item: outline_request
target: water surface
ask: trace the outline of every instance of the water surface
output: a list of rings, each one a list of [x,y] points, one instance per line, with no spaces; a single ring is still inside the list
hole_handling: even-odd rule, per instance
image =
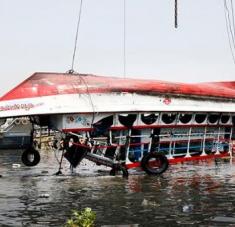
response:
[[[108,175],[108,168],[97,168],[92,164],[85,162],[76,170],[76,174],[70,172],[68,163],[64,161],[63,176],[54,176],[58,166],[53,152],[42,152],[42,160],[37,167],[24,167],[20,160],[21,151],[0,151],[0,158],[0,198],[0,226],[63,226],[66,220],[71,214],[71,210],[89,207],[96,212],[97,216],[96,226],[109,225],[140,224],[138,226],[235,226],[235,163],[225,160],[200,162],[194,163],[173,165],[160,177],[148,176],[138,172],[131,173],[128,179],[124,179],[120,176],[113,177]],[[13,162],[21,165],[20,167],[12,166]]]

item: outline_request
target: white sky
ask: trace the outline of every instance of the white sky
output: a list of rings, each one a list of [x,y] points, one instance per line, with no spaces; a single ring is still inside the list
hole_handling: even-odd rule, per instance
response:
[[[227,37],[223,5],[223,0],[179,0],[179,29],[174,29],[174,0],[126,0],[126,48],[127,62],[126,71],[127,77],[186,82],[234,80],[235,66],[232,60]],[[4,93],[35,72],[39,71],[56,72],[65,72],[70,69],[73,49],[75,32],[79,8],[80,0],[0,0],[0,96]],[[79,36],[78,49],[75,67],[76,71],[101,75],[123,76],[123,0],[83,0],[83,8]]]

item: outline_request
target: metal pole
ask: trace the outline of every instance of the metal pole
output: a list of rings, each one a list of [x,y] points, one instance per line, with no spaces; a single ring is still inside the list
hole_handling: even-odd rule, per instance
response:
[[[175,147],[176,143],[174,140],[173,146],[172,157],[174,158],[175,151]]]
[[[233,127],[231,127],[230,135],[229,142],[229,152],[231,159],[232,157],[232,148],[233,144],[232,143],[232,139]]]
[[[217,140],[216,144],[217,142],[216,147],[216,154],[215,152],[216,155],[220,154],[219,149],[220,135],[220,128],[219,126],[217,138]]]
[[[126,136],[125,147],[125,159],[126,163],[130,163],[129,156],[128,158],[129,154],[130,143],[131,135],[131,129],[128,129],[128,135]]]
[[[192,128],[190,127],[188,135],[188,141],[187,148],[187,152],[185,157],[191,157],[190,152],[190,146],[191,134]]]
[[[205,147],[206,137],[207,130],[207,126],[205,126],[203,138],[203,148],[201,156],[203,156],[207,155],[205,151]]]
[[[172,141],[171,139],[169,146],[169,159],[173,159],[175,157],[173,157],[171,152],[172,150]]]
[[[169,159],[173,159],[172,153],[172,149],[173,135],[173,129],[170,137],[169,150]]]
[[[149,144],[148,148],[148,152],[150,152],[152,149],[152,145],[153,135],[154,137],[153,132],[154,131],[152,128],[151,132]]]

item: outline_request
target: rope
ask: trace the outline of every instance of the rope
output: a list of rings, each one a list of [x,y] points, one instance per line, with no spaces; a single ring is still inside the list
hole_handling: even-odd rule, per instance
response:
[[[77,48],[78,34],[80,26],[81,15],[82,13],[82,8],[83,0],[80,0],[80,5],[78,18],[76,32],[75,38],[74,49],[72,59],[72,63],[71,68],[68,72],[71,74],[74,73],[74,64],[76,53]]]

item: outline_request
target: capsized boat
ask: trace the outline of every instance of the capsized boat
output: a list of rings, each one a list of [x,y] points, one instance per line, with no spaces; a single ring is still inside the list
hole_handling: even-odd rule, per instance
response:
[[[235,82],[200,83],[196,84],[171,83],[162,81],[127,79],[111,77],[105,77],[86,74],[37,73],[36,73],[0,98],[0,118],[48,114],[81,113],[90,113],[97,112],[101,113],[116,112],[149,111],[170,111],[221,112],[234,112],[235,108],[234,104],[235,98]]]
[[[41,73],[35,73],[16,87],[0,98],[0,118],[28,116],[33,123],[59,131],[63,134],[62,138],[65,138],[63,147],[66,151],[65,156],[75,168],[84,157],[103,165],[110,166],[112,174],[121,169],[126,175],[126,169],[139,166],[149,174],[158,174],[164,172],[168,166],[168,162],[174,162],[225,156],[232,153],[232,147],[234,136],[233,130],[235,122],[235,82],[222,82],[200,83],[195,84],[175,83],[153,80],[140,80],[98,76],[87,74]],[[29,161],[26,154],[22,160],[26,165],[36,165],[39,160]],[[33,148],[28,150],[25,154],[32,153]]]

